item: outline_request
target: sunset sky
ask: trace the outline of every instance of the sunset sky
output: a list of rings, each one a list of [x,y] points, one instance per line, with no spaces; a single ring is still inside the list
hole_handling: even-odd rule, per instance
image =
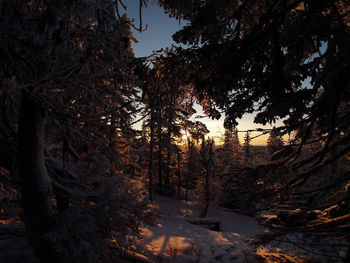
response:
[[[172,39],[172,35],[178,30],[186,24],[183,20],[180,24],[177,20],[168,17],[163,10],[156,5],[149,4],[147,8],[143,8],[142,17],[143,26],[148,25],[148,29],[144,32],[141,33],[134,30],[134,36],[138,41],[140,43],[134,43],[133,47],[136,57],[142,57],[150,55],[155,50],[168,47],[175,43]],[[217,140],[224,132],[223,124],[224,116],[219,120],[212,120],[209,118],[205,118],[197,119],[205,123],[210,132],[208,136],[209,136]],[[247,114],[239,121],[238,130],[244,130],[260,128],[271,128],[271,126],[266,126],[258,125],[253,123],[254,115]],[[135,20],[135,25],[139,25],[139,1],[131,0],[127,0],[123,2],[127,5],[127,12],[130,18]],[[264,135],[255,139],[250,142],[254,145],[264,145],[269,135]],[[194,115],[202,115],[201,106],[197,105],[196,107],[197,113]],[[243,141],[244,133],[239,133],[241,144]],[[252,132],[251,137],[253,137],[261,133]],[[121,8],[121,13],[124,13]]]

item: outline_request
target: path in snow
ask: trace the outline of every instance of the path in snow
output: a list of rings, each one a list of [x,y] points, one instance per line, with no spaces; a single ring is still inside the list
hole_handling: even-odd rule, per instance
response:
[[[156,261],[165,263],[172,262],[192,263],[196,262],[200,263],[237,262],[256,262],[253,249],[247,245],[246,241],[249,237],[264,230],[254,218],[238,214],[229,210],[215,207],[209,207],[208,217],[221,220],[221,232],[215,232],[199,226],[191,224],[185,221],[186,218],[195,218],[199,216],[200,207],[198,203],[180,201],[161,196],[156,195],[154,203],[159,209],[162,218],[160,224],[156,227],[147,226],[142,229],[143,237],[143,244],[147,254]]]

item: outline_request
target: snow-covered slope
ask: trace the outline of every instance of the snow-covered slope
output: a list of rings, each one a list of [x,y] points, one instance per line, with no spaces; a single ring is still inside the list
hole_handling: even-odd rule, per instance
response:
[[[214,207],[210,207],[208,217],[218,219],[221,223],[221,232],[212,231],[203,227],[188,223],[185,219],[198,217],[200,210],[199,204],[191,202],[186,202],[174,200],[163,196],[155,196],[154,205],[159,207],[162,219],[160,223],[157,227],[153,227],[147,226],[142,229],[143,235],[143,245],[145,249],[145,253],[156,262],[180,262],[185,263],[196,262],[200,263],[231,262],[255,262],[255,257],[252,249],[246,242],[249,237],[263,230],[254,218],[238,214],[225,209]]]

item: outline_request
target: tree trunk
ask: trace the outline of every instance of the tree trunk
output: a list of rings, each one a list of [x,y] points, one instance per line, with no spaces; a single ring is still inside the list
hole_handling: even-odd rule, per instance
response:
[[[69,127],[66,127],[66,129],[64,132],[63,144],[62,151],[62,170],[60,175],[64,178],[68,177],[67,176],[68,152],[69,146],[68,146],[70,138],[70,134]],[[70,198],[59,190],[54,188],[53,191],[55,192],[56,202],[56,207],[59,212],[60,212],[64,211],[70,207]]]
[[[205,168],[205,191],[204,206],[203,211],[201,217],[206,217],[208,212],[210,200],[210,177],[214,176],[213,175],[214,164],[213,147],[213,143],[212,141],[208,141],[209,144],[208,147],[207,151],[205,155],[205,164],[204,162]]]
[[[33,248],[36,255],[41,262],[60,262],[56,256],[51,242],[44,235],[48,233],[53,227],[53,211],[51,203],[51,183],[45,166],[44,151],[45,112],[38,103],[33,100],[26,91],[22,91],[21,107],[19,119],[18,138],[18,174],[20,186],[21,200],[23,208],[24,223],[28,234],[29,240]]]
[[[181,158],[180,153],[180,152],[178,149],[177,156],[177,167],[178,165],[177,170],[178,177],[177,188],[177,193],[178,199],[181,199],[181,179],[182,181],[181,176],[181,167],[180,156]]]
[[[151,109],[150,124],[150,139],[149,158],[149,172],[148,170],[149,176],[149,197],[151,202],[153,201],[152,192],[152,178],[153,172],[152,174],[153,166],[153,156],[154,138],[154,119],[153,112]]]
[[[166,175],[164,179],[165,180],[165,184],[169,185],[170,183],[170,171],[171,155],[170,145],[171,143],[171,133],[168,127],[167,140],[167,160]],[[170,124],[169,125],[170,127]]]
[[[115,117],[112,112],[111,120],[110,129],[109,147],[111,151],[110,164],[110,174],[112,177],[115,173],[116,169],[116,130],[116,124]]]
[[[158,176],[159,182],[158,180],[159,188],[159,193],[162,194],[162,186],[163,182],[162,173],[162,136],[161,116],[161,112],[159,109],[158,124],[158,151],[159,149],[158,156]]]
[[[167,110],[167,126],[168,124],[167,133],[167,160],[166,175],[164,179],[165,180],[165,184],[169,185],[171,180],[170,179],[170,172],[171,154],[171,137],[172,133],[173,117],[171,113],[172,112],[171,110]],[[173,105],[173,98],[171,98],[170,105]]]
[[[188,150],[188,169],[186,177],[186,181],[185,198],[186,203],[188,200],[188,196],[189,180],[191,172],[191,167],[192,149],[190,144],[190,140],[188,136],[187,138]]]
[[[348,236],[347,241],[348,241],[348,245],[347,252],[345,256],[346,257],[341,260],[345,263],[346,263],[350,262],[350,236]]]
[[[203,211],[201,217],[206,217],[208,212],[209,204],[209,173],[211,172],[206,169],[205,174],[205,195],[204,206]]]

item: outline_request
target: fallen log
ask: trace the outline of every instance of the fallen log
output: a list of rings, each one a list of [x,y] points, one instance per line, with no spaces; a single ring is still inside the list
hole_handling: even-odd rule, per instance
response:
[[[151,259],[141,254],[134,252],[126,252],[128,253],[124,253],[120,256],[121,258],[134,263],[155,263]]]
[[[221,221],[217,219],[213,218],[186,218],[185,221],[192,224],[201,226],[214,231],[220,231],[221,229]]]

